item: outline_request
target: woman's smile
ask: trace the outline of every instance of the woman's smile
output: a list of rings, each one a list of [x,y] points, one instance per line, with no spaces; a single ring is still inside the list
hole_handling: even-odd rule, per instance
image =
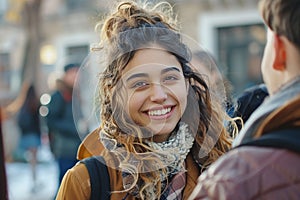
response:
[[[146,113],[149,117],[150,119],[157,120],[166,119],[171,116],[172,112],[172,106],[165,106],[167,107],[159,108],[154,108],[147,110],[149,111],[143,112]]]
[[[159,110],[153,109],[155,110],[149,110],[148,113],[149,116],[160,116],[165,115],[171,111],[171,107],[167,107],[169,108],[164,108]]]

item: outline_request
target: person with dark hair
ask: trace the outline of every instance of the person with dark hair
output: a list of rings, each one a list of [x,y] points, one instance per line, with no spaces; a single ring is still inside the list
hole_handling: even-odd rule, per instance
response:
[[[267,39],[261,67],[264,82],[268,90],[269,95],[257,109],[252,113],[242,129],[233,143],[233,149],[224,155],[199,177],[197,185],[189,199],[262,199],[299,199],[300,195],[300,175],[299,171],[300,165],[300,52],[300,37],[299,33],[300,21],[300,0],[260,0],[259,8],[263,19],[267,27]]]
[[[253,86],[249,88],[248,88],[241,94],[236,98],[236,102],[233,106],[233,112],[232,117],[239,117],[243,120],[242,121],[238,120],[236,123],[240,131],[243,126],[243,124],[245,124],[251,115],[263,102],[269,95],[267,88],[265,84],[261,84],[259,85]]]
[[[41,130],[40,117],[39,113],[40,103],[39,98],[33,85],[30,85],[26,88],[25,86],[24,88],[27,89],[25,98],[23,103],[19,111],[17,118],[17,122],[21,132],[20,144],[19,145],[21,151],[24,152],[29,151],[30,155],[28,157],[32,172],[33,185],[32,189],[33,193],[36,189],[37,179],[37,168],[36,170],[37,162],[37,157],[38,149],[41,144]]]
[[[99,46],[95,51],[99,50],[105,57],[104,69],[99,76],[99,84],[96,91],[96,105],[100,107],[100,126],[87,136],[82,143],[78,151],[80,162],[66,173],[56,199],[72,200],[105,199],[187,199],[194,187],[198,176],[231,147],[231,137],[224,125],[223,120],[227,115],[218,101],[210,96],[210,89],[205,81],[196,69],[191,67],[191,54],[189,48],[182,40],[182,34],[178,33],[177,23],[173,17],[172,6],[166,2],[155,4],[139,4],[132,1],[125,1],[120,3],[104,21]],[[95,163],[102,163],[101,168],[96,167],[95,173],[88,163],[94,159]],[[98,180],[99,184],[94,185],[94,180]]]
[[[51,96],[51,100],[48,106],[49,113],[46,117],[46,120],[49,131],[50,146],[54,156],[58,164],[59,174],[58,181],[58,185],[60,184],[63,177],[66,171],[70,168],[75,165],[77,161],[76,156],[76,152],[78,147],[81,142],[76,126],[73,116],[72,108],[72,104],[73,88],[80,65],[75,63],[71,63],[64,66],[64,74],[62,78],[57,80],[57,89],[53,92]]]

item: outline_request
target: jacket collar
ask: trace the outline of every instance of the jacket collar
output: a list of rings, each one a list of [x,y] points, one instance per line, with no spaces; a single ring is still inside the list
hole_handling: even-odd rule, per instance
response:
[[[241,130],[237,137],[234,141],[232,146],[235,147],[242,143],[242,142],[246,142],[253,139],[254,135],[259,127],[266,117],[267,116],[272,112],[278,108],[282,106],[298,96],[299,96],[300,92],[300,77],[297,77],[279,89],[277,93],[276,93],[270,97],[267,97],[265,101],[254,111],[248,120],[245,124],[244,128]]]

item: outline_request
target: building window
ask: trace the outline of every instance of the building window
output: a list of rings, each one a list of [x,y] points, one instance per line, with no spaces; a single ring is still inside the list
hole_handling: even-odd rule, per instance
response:
[[[255,84],[258,84],[262,82],[260,67],[262,56],[266,38],[266,31],[257,9],[249,8],[250,9],[238,10],[229,10],[226,14],[217,12],[209,12],[199,15],[199,35],[200,43],[217,58],[218,63],[220,63],[220,70],[228,79],[231,83],[233,88],[233,95],[235,96],[240,94],[245,89]]]
[[[89,52],[89,45],[82,45],[78,46],[71,46],[67,47],[67,57],[69,58],[68,60],[69,62],[78,63],[82,63],[88,54]]]
[[[234,92],[238,94],[245,89],[254,85],[262,83],[262,79],[260,67],[266,38],[265,35],[265,29],[263,24],[252,24],[250,25],[241,25],[237,26],[221,27],[217,29],[218,51],[217,50],[219,60],[227,69],[226,75],[231,82],[234,88]]]

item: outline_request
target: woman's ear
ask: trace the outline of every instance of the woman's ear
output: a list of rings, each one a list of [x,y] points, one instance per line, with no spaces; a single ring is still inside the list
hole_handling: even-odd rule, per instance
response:
[[[276,34],[274,36],[275,57],[275,59],[273,64],[273,68],[276,70],[283,71],[286,67],[286,47],[284,42],[281,36],[280,36]]]

